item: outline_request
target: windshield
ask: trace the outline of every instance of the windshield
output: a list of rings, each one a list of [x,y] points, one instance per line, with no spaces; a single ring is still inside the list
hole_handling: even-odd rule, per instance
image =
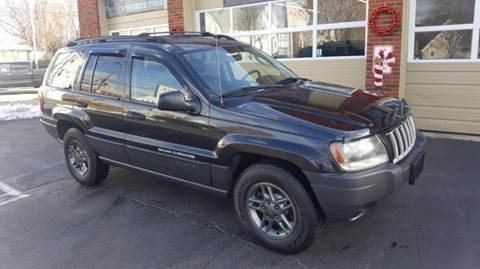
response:
[[[272,58],[264,53],[248,46],[238,45],[240,46],[227,46],[218,48],[218,56],[216,47],[209,47],[206,49],[185,53],[183,56],[187,63],[195,72],[203,83],[208,87],[210,92],[215,96],[220,96],[220,88],[224,94],[247,87],[264,86],[269,86],[288,78],[297,77],[294,73]]]

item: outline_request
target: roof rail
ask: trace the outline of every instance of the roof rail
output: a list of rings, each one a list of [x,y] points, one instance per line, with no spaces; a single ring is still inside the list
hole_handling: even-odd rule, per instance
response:
[[[96,43],[111,41],[160,41],[160,39],[165,36],[172,36],[193,37],[197,37],[201,36],[228,40],[237,40],[227,35],[217,35],[207,32],[152,32],[150,33],[143,33],[134,36],[130,35],[120,36],[111,36],[89,37],[82,37],[75,40],[69,42],[67,46],[68,47],[85,44]]]
[[[199,36],[216,38],[230,40],[237,40],[227,35],[220,35],[222,34],[216,35],[209,32],[197,32],[193,31],[173,32],[166,31],[168,32],[152,32],[142,33],[136,36],[141,37],[146,37],[167,36],[176,36],[193,37],[191,36],[197,37]]]
[[[143,37],[139,36],[101,36],[97,37],[82,37],[69,42],[66,47],[69,47],[84,44],[95,43],[111,41],[115,40],[120,41],[136,41],[143,40],[141,41],[146,41],[148,40]]]

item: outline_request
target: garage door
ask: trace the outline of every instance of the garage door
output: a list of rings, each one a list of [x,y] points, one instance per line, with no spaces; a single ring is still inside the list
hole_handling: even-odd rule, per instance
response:
[[[406,88],[405,97],[412,107],[417,125],[420,129],[436,131],[450,132],[472,134],[480,135],[480,63],[411,63],[407,65]]]

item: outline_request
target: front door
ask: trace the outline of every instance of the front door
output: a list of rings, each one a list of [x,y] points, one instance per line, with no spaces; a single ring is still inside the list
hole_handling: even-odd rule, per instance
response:
[[[187,87],[183,80],[179,78],[169,61],[158,53],[133,49],[130,59],[131,72],[129,100],[125,102],[125,120],[128,128],[126,138],[126,148],[130,164],[176,179],[185,180],[210,186],[210,173],[209,162],[213,157],[214,142],[209,135],[208,106],[203,106],[201,112],[197,114],[181,111],[171,111],[159,110],[156,105],[159,94],[166,91],[179,91]]]

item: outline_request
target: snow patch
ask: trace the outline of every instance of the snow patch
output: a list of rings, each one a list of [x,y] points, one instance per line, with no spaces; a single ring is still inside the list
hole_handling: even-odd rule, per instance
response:
[[[20,119],[26,119],[31,118],[38,117],[40,113],[39,111],[39,107],[38,105],[26,104],[10,104],[8,105],[0,105],[0,121],[4,121]]]
[[[0,103],[9,102],[11,103],[16,102],[28,101],[32,100],[36,100],[38,97],[38,95],[36,94],[11,94],[7,95],[0,95]]]

